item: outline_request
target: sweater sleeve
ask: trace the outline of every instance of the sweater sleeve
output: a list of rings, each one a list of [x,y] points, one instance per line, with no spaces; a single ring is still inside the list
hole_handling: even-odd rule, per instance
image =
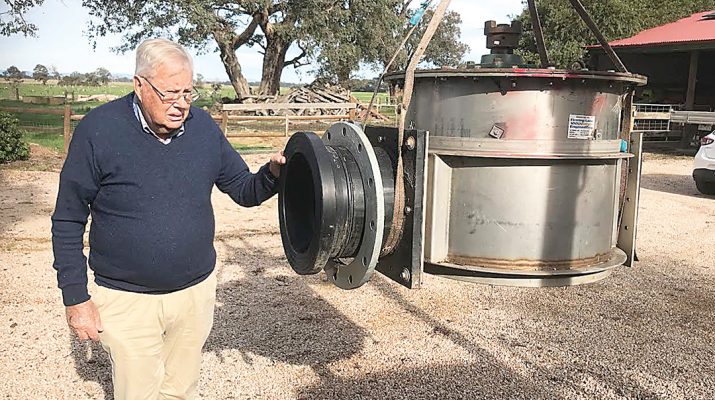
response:
[[[221,144],[221,167],[219,175],[216,181],[217,188],[227,194],[237,203],[242,206],[247,207],[257,206],[274,195],[277,190],[277,180],[270,171],[268,162],[262,166],[256,174],[251,173],[247,165],[240,155],[231,145],[222,133],[220,136]]]
[[[81,303],[90,299],[87,288],[87,260],[83,253],[83,237],[91,205],[99,189],[99,175],[95,159],[95,153],[90,138],[87,125],[80,123],[73,136],[65,162],[60,175],[59,191],[54,212],[52,216],[52,240],[54,256],[53,266],[57,271],[58,286],[62,291],[63,301],[66,307]]]

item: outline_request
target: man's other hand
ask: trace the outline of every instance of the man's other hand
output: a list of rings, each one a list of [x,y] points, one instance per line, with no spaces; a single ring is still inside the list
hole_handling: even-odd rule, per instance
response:
[[[75,305],[66,307],[66,315],[68,324],[81,341],[90,339],[95,341],[99,341],[99,333],[103,331],[103,329],[99,313],[97,308],[91,300]]]
[[[280,172],[281,166],[286,163],[286,159],[284,155],[282,150],[275,153],[271,156],[269,165],[269,169],[272,175],[277,178],[280,176]]]

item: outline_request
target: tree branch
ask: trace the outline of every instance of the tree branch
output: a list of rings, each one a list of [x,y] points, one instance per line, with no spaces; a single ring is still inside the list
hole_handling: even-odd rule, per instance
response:
[[[277,12],[281,11],[285,11],[284,3],[283,2],[273,3],[270,7],[269,6],[266,10],[266,17],[267,17],[276,13]]]
[[[36,36],[37,27],[33,24],[25,20],[24,14],[33,7],[41,5],[44,0],[29,0],[19,1],[5,0],[5,2],[10,8],[4,12],[0,12],[0,36],[9,36],[15,33],[21,33],[26,36]],[[3,21],[3,15],[7,15],[9,17],[9,21]]]
[[[266,45],[263,44],[262,40],[260,41],[256,40],[252,40],[252,44],[256,45],[265,51],[266,49]]]
[[[301,54],[288,61],[284,61],[283,67],[285,68],[286,67],[290,65],[294,65],[294,69],[304,65],[307,65],[307,63],[300,63],[300,60],[306,57],[307,53],[306,49],[302,46],[299,44],[298,46],[301,50]]]
[[[400,11],[400,17],[402,18],[406,17],[408,8],[412,1],[413,0],[405,0],[402,8]]]
[[[253,36],[255,31],[259,25],[262,18],[261,14],[255,13],[250,23],[244,30],[241,34],[235,36],[233,40],[232,45],[233,49],[235,50],[249,42]]]

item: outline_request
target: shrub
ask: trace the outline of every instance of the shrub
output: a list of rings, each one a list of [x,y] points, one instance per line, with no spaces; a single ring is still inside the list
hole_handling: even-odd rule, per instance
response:
[[[22,140],[22,130],[18,128],[19,120],[12,115],[4,112],[0,112],[0,163],[4,163],[19,160],[25,160],[29,158],[29,145]]]

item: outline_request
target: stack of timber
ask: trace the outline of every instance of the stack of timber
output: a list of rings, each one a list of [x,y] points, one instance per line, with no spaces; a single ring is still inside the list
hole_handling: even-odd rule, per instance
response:
[[[367,104],[361,104],[355,97],[351,95],[350,91],[339,86],[322,83],[313,83],[305,86],[292,88],[288,93],[276,96],[264,96],[256,95],[245,99],[244,103],[263,104],[268,105],[272,103],[283,104],[340,103],[353,103],[357,104],[357,116],[364,115],[367,108]],[[303,116],[336,115],[346,115],[352,111],[348,108],[318,108],[282,109],[277,109],[273,110],[267,107],[265,110],[245,111],[247,115],[269,116],[278,115]],[[381,119],[388,119],[373,109],[371,113],[372,118]]]

